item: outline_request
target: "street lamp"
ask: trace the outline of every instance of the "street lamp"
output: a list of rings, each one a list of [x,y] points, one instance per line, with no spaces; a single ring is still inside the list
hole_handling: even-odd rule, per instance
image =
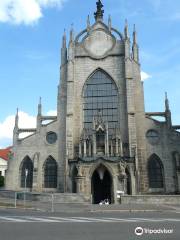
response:
[[[26,190],[27,186],[27,179],[28,173],[28,169],[25,169],[25,182],[24,195],[24,206],[25,208],[26,196],[26,192],[27,188]]]

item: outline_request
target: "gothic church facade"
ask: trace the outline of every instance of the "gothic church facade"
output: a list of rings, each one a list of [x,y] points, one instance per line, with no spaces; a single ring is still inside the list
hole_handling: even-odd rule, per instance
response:
[[[19,129],[18,124],[18,112],[15,121],[12,155],[8,163],[8,169],[6,179],[6,189],[17,190],[24,190],[26,178],[26,186],[30,191],[39,192],[59,192],[82,193],[94,203],[98,203],[103,199],[107,198],[112,202],[116,202],[116,191],[123,191],[127,194],[161,194],[178,193],[180,189],[180,134],[177,130],[180,126],[173,126],[171,120],[171,112],[166,94],[164,112],[145,112],[143,86],[140,73],[139,51],[136,32],[134,28],[132,44],[129,36],[127,22],[122,33],[113,27],[109,18],[107,25],[103,20],[103,4],[98,0],[95,15],[95,22],[92,26],[88,17],[87,27],[76,36],[71,28],[69,46],[66,45],[66,33],[63,37],[61,52],[60,83],[58,90],[57,116],[43,116],[42,111],[41,101],[38,106],[37,125],[36,129]],[[20,139],[19,134],[23,132],[32,133],[27,137]],[[163,117],[164,121],[154,119],[155,115]],[[43,123],[48,120],[49,124]]]

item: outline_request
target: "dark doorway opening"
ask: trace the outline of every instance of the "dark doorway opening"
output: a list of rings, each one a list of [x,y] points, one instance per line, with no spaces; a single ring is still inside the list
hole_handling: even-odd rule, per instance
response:
[[[127,194],[130,195],[131,195],[132,192],[131,187],[131,177],[128,169],[126,168],[125,172],[126,172],[127,182],[126,186],[127,184],[126,188],[127,186]]]
[[[95,171],[92,176],[91,184],[92,188],[92,199],[94,204],[98,204],[103,200],[108,199],[111,204],[112,202],[112,179],[108,170],[100,167],[96,170]],[[101,170],[103,173],[102,175],[100,172]]]
[[[77,193],[77,180],[76,180],[78,173],[78,171],[76,167],[74,167],[72,173],[72,193]]]

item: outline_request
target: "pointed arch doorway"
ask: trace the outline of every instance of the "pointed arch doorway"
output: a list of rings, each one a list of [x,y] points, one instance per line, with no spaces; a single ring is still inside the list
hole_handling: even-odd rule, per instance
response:
[[[108,199],[111,204],[113,200],[112,197],[112,177],[110,173],[107,168],[103,165],[100,165],[94,172],[91,179],[91,185],[92,199],[92,203],[94,204],[98,204],[103,200]]]

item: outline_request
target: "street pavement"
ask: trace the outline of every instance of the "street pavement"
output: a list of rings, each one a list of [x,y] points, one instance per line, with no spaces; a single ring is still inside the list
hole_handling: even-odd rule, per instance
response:
[[[75,211],[67,211],[64,204],[64,212],[62,208],[60,212],[46,212],[21,209],[0,209],[0,240],[118,240],[130,240],[143,239],[157,240],[161,239],[170,240],[180,240],[180,215],[179,206],[162,206],[157,209],[157,206],[141,205],[134,205],[130,207],[126,206],[113,205],[109,206],[100,206],[96,205],[86,206],[82,206],[81,211],[77,211],[80,207],[70,205],[69,209]]]

